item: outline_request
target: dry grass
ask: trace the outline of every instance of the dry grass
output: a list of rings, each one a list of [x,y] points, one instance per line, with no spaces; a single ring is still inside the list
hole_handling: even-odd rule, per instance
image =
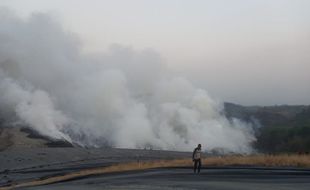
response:
[[[8,187],[4,187],[0,188],[0,190],[5,190],[14,189],[20,187],[25,187],[43,185],[72,179],[91,175],[100,174],[119,172],[150,169],[154,168],[177,167],[192,166],[192,159],[179,159],[177,160],[164,160],[152,161],[140,162],[124,163],[101,168],[80,170],[81,171],[58,176],[51,177],[44,179],[27,182],[12,184]],[[213,157],[209,157],[203,160],[203,166],[232,166],[236,165],[241,166],[250,166],[283,167],[299,167],[310,168],[310,155],[255,155],[251,156],[231,156]]]
[[[216,157],[212,157],[204,160],[203,163],[206,166],[229,166],[233,165],[248,166],[256,166],[277,167],[299,167],[310,168],[310,155],[290,155],[285,154],[281,155],[263,155],[241,156],[232,156]]]

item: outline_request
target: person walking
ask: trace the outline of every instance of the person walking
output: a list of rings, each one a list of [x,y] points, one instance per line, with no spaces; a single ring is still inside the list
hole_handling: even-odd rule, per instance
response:
[[[194,163],[194,172],[195,174],[197,170],[198,173],[200,173],[201,163],[201,144],[197,144],[199,145],[194,149],[192,157],[192,159]]]

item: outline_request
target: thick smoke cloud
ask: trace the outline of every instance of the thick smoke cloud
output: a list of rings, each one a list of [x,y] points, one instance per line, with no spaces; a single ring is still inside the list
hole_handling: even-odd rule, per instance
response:
[[[220,148],[236,152],[249,152],[254,138],[251,126],[236,119],[228,120],[222,114],[222,105],[218,102],[213,100],[204,89],[197,88],[184,78],[172,75],[156,52],[150,49],[135,51],[131,48],[114,45],[107,52],[85,55],[81,50],[81,44],[75,35],[64,30],[61,25],[46,14],[34,14],[29,18],[25,20],[19,18],[9,11],[2,9],[0,15],[0,102],[2,112],[8,115],[14,115],[17,121],[28,125],[43,135],[58,139],[63,139],[86,146],[107,146],[130,148],[141,148],[150,147],[162,149],[185,150],[190,150],[198,143],[203,144],[207,149]]]

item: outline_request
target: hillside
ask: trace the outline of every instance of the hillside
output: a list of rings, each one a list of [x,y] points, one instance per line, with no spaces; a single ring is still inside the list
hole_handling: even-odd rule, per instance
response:
[[[310,106],[290,106],[286,105],[280,106],[244,106],[231,103],[224,103],[224,114],[229,118],[237,118],[252,124],[255,129],[255,135],[257,140],[254,146],[259,152],[271,153],[290,152],[310,152]],[[56,140],[43,136],[27,127],[13,122],[14,118],[5,117],[6,114],[0,113],[0,124],[0,151],[17,147],[30,147],[34,148],[43,147],[72,147],[73,145],[69,142]],[[15,125],[12,127],[12,123]]]
[[[230,103],[225,103],[225,114],[229,119],[234,117],[249,122],[256,126],[256,133],[257,141],[254,146],[260,151],[269,153],[286,152],[294,152],[303,153],[310,152],[310,106],[306,106],[302,105],[298,106],[290,106],[286,105],[276,106],[266,106],[262,107],[258,106],[243,106]]]
[[[4,126],[0,127],[0,151],[7,150],[5,149],[20,148],[33,148],[54,147],[70,147],[74,146],[70,143],[62,140],[57,140],[51,139],[41,135],[34,131],[28,128],[22,127],[2,127]]]

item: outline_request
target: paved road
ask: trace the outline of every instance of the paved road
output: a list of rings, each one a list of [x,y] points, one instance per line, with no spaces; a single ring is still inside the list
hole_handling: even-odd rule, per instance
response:
[[[310,190],[310,170],[277,169],[251,168],[214,168],[204,169],[199,175],[193,174],[191,170],[187,168],[167,168],[163,169],[152,169],[144,171],[130,172],[126,172],[114,174],[107,174],[87,177],[59,183],[43,186],[27,188],[23,190],[84,190],[100,190],[107,189],[116,190],[127,189],[131,190],[138,189],[163,190],[178,189],[198,189],[233,190],[265,190],[269,189],[276,190]]]

